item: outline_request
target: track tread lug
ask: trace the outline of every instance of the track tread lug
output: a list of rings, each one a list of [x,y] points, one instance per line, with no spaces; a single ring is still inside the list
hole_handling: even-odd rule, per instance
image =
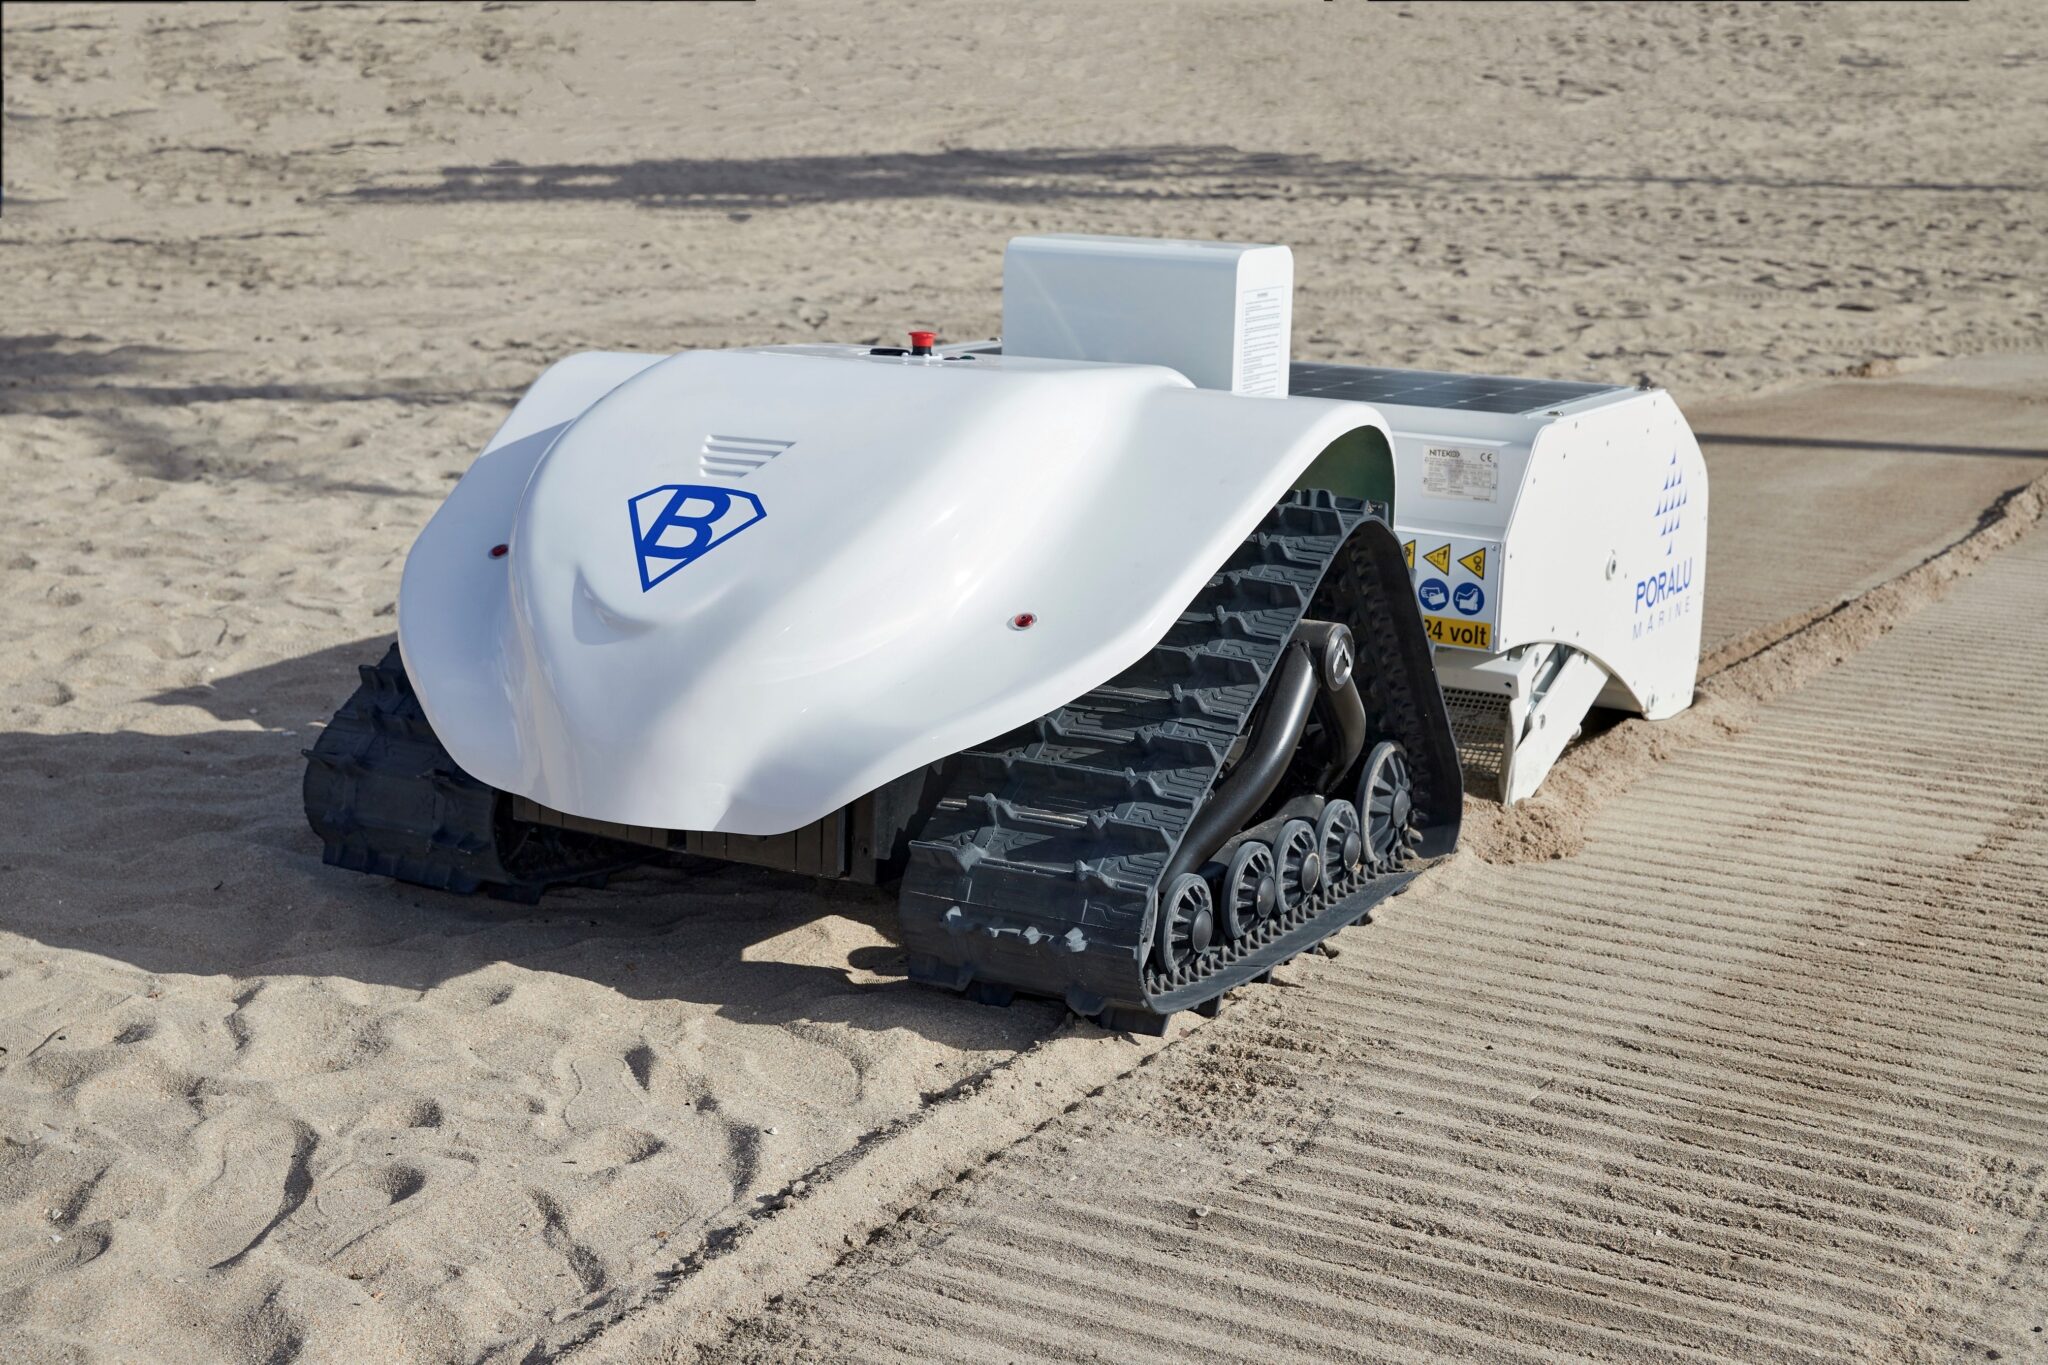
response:
[[[322,841],[323,863],[461,895],[483,891],[496,898],[533,904],[549,886],[587,881],[648,858],[646,850],[568,831],[514,825],[502,816],[502,795],[464,772],[441,747],[413,693],[395,643],[378,663],[359,665],[360,684],[307,752],[303,794],[308,821]]]
[[[1296,625],[1326,589],[1346,603],[1360,647],[1361,686],[1378,735],[1399,738],[1410,750],[1420,805],[1442,804],[1445,787],[1425,788],[1424,777],[1449,753],[1447,835],[1425,836],[1424,859],[1450,851],[1460,798],[1455,753],[1418,619],[1404,625],[1385,593],[1398,590],[1408,614],[1417,615],[1406,581],[1372,556],[1399,555],[1390,537],[1369,552],[1353,533],[1367,513],[1360,506],[1314,490],[1284,498],[1180,615],[1161,642],[1123,673],[1067,706],[953,760],[939,809],[913,848],[899,908],[916,978],[959,989],[1018,991],[1066,999],[1075,1012],[1129,1031],[1159,1032],[1172,1008],[1214,1009],[1231,985],[1270,977],[1270,968],[1349,924],[1367,920],[1373,902],[1404,889],[1412,870],[1357,878],[1339,895],[1320,895],[1299,913],[1269,921],[1256,938],[1212,948],[1172,979],[1147,966],[1156,881],[1254,709]]]

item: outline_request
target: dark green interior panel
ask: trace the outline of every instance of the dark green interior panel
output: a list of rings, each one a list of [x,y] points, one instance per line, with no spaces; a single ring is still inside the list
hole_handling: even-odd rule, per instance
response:
[[[1385,435],[1375,427],[1360,427],[1340,436],[1323,450],[1293,486],[1297,489],[1324,488],[1340,495],[1393,506],[1395,501],[1395,474],[1391,450]]]

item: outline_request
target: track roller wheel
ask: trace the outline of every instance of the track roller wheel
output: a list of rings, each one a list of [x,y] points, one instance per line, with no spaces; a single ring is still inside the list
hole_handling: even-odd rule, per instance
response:
[[[1359,805],[1364,810],[1366,850],[1375,869],[1383,871],[1398,867],[1407,855],[1413,802],[1412,782],[1405,754],[1400,745],[1389,740],[1376,746],[1369,756],[1359,784]]]
[[[1316,839],[1325,875],[1332,879],[1356,873],[1360,868],[1365,849],[1362,827],[1357,808],[1351,802],[1339,799],[1327,802],[1316,826]]]
[[[1254,839],[1242,843],[1232,857],[1222,882],[1222,926],[1225,937],[1232,941],[1240,940],[1253,931],[1274,909],[1278,895],[1273,851],[1265,844]]]
[[[1304,820],[1290,820],[1283,825],[1274,842],[1278,873],[1280,906],[1290,912],[1299,908],[1321,887],[1323,869],[1314,826]]]
[[[1198,874],[1187,873],[1178,876],[1161,899],[1156,937],[1157,953],[1163,969],[1169,973],[1177,973],[1207,949],[1214,939],[1215,923],[1212,894],[1206,880]]]

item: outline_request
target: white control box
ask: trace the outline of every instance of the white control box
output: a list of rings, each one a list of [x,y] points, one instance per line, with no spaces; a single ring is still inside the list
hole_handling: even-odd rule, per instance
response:
[[[1287,246],[1060,234],[1012,238],[1004,257],[1002,350],[1007,354],[1073,360],[1158,364],[1182,373],[1197,386],[1249,396],[1287,396],[1293,279],[1293,257]]]

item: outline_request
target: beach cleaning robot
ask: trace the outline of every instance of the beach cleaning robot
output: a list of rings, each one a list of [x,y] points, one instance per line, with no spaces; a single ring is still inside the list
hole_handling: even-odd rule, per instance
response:
[[[910,976],[1000,1004],[1018,992],[1053,997],[1110,1027],[1153,1031],[1352,924],[1456,845],[1465,776],[1506,802],[1529,794],[1595,704],[1661,718],[1690,703],[1704,589],[1706,482],[1698,448],[1670,397],[1656,390],[1291,362],[1292,256],[1283,246],[1047,235],[1009,243],[1001,342],[773,346],[663,355],[591,353],[560,360],[533,385],[418,538],[403,570],[396,643],[309,751],[305,806],[329,863],[442,889],[522,897],[676,853],[897,886]]]

